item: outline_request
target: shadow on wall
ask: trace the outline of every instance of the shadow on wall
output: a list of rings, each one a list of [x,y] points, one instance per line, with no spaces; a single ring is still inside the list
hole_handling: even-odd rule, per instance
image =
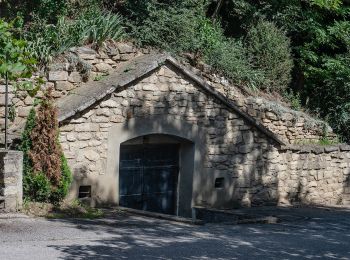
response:
[[[195,147],[193,182],[193,205],[218,208],[233,208],[241,206],[276,205],[280,203],[287,205],[291,202],[305,201],[310,196],[309,191],[316,191],[315,187],[308,188],[304,181],[311,181],[308,171],[303,170],[305,160],[292,155],[288,157],[278,151],[279,147],[270,139],[249,125],[238,115],[224,105],[210,97],[197,88],[195,83],[174,73],[168,77],[167,81],[159,82],[160,70],[156,70],[121,90],[106,97],[98,104],[93,105],[90,109],[98,109],[101,103],[109,99],[115,100],[120,105],[118,117],[121,121],[116,122],[108,129],[104,128],[103,131],[109,131],[109,141],[114,140],[109,146],[108,156],[112,156],[112,168],[107,165],[107,176],[110,169],[114,169],[111,175],[118,175],[118,169],[116,165],[119,161],[118,155],[115,151],[119,150],[121,143],[140,136],[154,134],[164,134],[179,137],[193,142]],[[103,175],[92,177],[87,172],[79,182],[88,182],[95,186],[93,193],[98,203],[102,203],[106,197],[108,201],[117,203],[117,180],[108,178]],[[76,115],[74,119],[79,119],[83,115]],[[314,178],[314,168],[310,177]],[[102,127],[101,121],[96,121]],[[104,198],[99,198],[102,193]],[[290,172],[294,171],[293,177]]]
[[[276,205],[278,201],[278,171],[271,167],[270,157],[276,158],[277,151],[272,141],[252,127],[248,125],[237,115],[219,102],[214,100],[198,90],[190,87],[197,84],[190,81],[185,86],[172,83],[164,87],[166,91],[153,90],[149,91],[132,91],[127,86],[125,90],[129,104],[123,112],[128,119],[124,124],[124,131],[133,132],[132,137],[150,134],[166,134],[180,137],[192,141],[195,145],[195,149],[193,181],[193,204],[197,206],[204,206],[220,208],[232,208],[238,206],[246,206],[268,204]],[[138,81],[135,88],[139,89],[140,83],[151,74]],[[122,101],[115,94],[116,101]],[[222,182],[218,183],[218,180],[223,178]],[[179,79],[184,83],[184,78]],[[144,85],[143,90],[148,89]]]
[[[342,202],[343,205],[350,205],[350,170],[347,170],[347,173],[344,183],[343,191]],[[346,170],[345,168],[344,170]]]

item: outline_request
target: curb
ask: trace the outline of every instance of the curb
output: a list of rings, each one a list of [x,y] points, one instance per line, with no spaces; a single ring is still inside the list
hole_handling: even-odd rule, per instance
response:
[[[117,209],[119,209],[125,212],[143,216],[159,219],[172,221],[179,222],[187,224],[198,225],[202,225],[205,223],[201,220],[194,220],[190,218],[188,218],[172,215],[165,214],[152,212],[134,209],[122,207],[118,207]]]

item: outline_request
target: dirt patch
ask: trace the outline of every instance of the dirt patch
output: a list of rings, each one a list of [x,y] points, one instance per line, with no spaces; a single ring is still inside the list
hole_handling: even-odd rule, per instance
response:
[[[27,215],[36,217],[57,218],[82,218],[93,219],[103,217],[105,213],[101,209],[93,208],[84,204],[79,201],[75,201],[68,203],[69,202],[64,202],[58,205],[54,205],[49,203],[35,202],[24,202],[23,212]]]

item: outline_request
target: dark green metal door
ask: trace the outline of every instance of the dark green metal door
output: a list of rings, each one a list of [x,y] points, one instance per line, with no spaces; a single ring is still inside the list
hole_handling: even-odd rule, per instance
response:
[[[167,214],[175,214],[176,204],[177,184],[179,164],[179,150],[178,145],[168,144],[153,145],[147,144],[142,145],[127,145],[121,146],[120,161],[119,184],[119,205],[126,207]]]

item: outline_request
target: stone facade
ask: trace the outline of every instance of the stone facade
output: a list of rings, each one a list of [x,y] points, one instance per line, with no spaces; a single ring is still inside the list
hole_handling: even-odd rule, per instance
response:
[[[205,79],[206,77],[208,83],[214,86],[216,90],[220,91],[224,95],[235,102],[241,109],[265,125],[270,130],[280,136],[286,143],[293,144],[305,144],[316,143],[322,138],[326,137],[327,139],[336,141],[338,139],[330,127],[326,122],[315,118],[303,112],[294,110],[288,107],[288,104],[286,104],[281,101],[275,100],[277,98],[272,96],[265,98],[266,94],[258,92],[252,92],[246,93],[246,91],[232,84],[230,84],[228,80],[215,74],[209,70],[204,69],[200,73]]]
[[[143,128],[146,120],[160,135],[166,127],[157,119],[166,117],[168,123],[174,122],[172,128],[179,128],[179,133],[189,131],[185,128],[186,124],[201,129],[197,134],[201,137],[199,153],[201,169],[193,174],[193,198],[192,205],[219,208],[229,208],[233,206],[269,205],[297,203],[331,205],[347,203],[346,196],[348,179],[349,159],[348,146],[317,148],[306,150],[295,148],[283,148],[275,141],[260,131],[216,98],[205,92],[194,82],[180,73],[172,64],[166,64],[150,74],[138,80],[134,84],[108,95],[101,101],[62,123],[61,132],[61,143],[75,176],[76,186],[72,191],[71,198],[76,197],[79,183],[93,185],[97,203],[109,200],[115,203],[117,197],[115,187],[117,182],[115,173],[109,171],[110,158],[116,156],[111,150],[110,141],[114,135],[122,135],[116,129],[127,128],[130,132],[134,128]],[[217,178],[224,178],[224,187],[215,188],[214,184]],[[119,146],[120,142],[111,145]],[[180,137],[186,137],[185,133]]]
[[[109,42],[104,45],[98,52],[88,47],[73,48],[47,67],[45,71],[39,72],[33,76],[33,80],[41,75],[46,83],[42,85],[35,97],[30,97],[26,91],[10,86],[10,102],[12,105],[11,113],[15,122],[11,122],[11,138],[18,137],[27,116],[34,103],[36,98],[41,98],[45,89],[49,87],[55,88],[53,94],[55,98],[59,99],[67,95],[74,90],[88,82],[94,81],[98,82],[119,68],[128,61],[133,59],[141,55],[148,54],[150,50],[138,50],[130,44]],[[278,135],[286,142],[292,144],[316,142],[326,135],[328,139],[336,139],[330,128],[325,122],[315,119],[304,113],[292,110],[281,103],[254,96],[251,94],[243,93],[240,88],[229,83],[229,81],[212,73],[205,73],[199,70],[193,69],[194,73],[200,74],[205,77],[208,83],[214,86],[216,90],[235,102],[241,109],[259,121],[270,130]],[[4,125],[4,86],[0,84],[0,130],[3,131]]]
[[[20,87],[21,80],[15,84],[9,86],[9,102],[11,106],[10,112],[12,119],[10,123],[10,138],[13,139],[18,137],[24,125],[25,120],[34,104],[35,99],[39,99],[43,96],[43,92],[50,87],[54,88],[53,94],[54,98],[58,99],[67,95],[86,82],[91,81],[98,81],[110,73],[128,60],[148,52],[145,50],[137,50],[131,44],[108,42],[98,51],[85,47],[73,48],[61,56],[56,58],[54,62],[41,71],[35,73],[31,79],[25,79],[24,82],[33,82],[41,76],[45,83],[39,89],[35,96],[31,96],[27,91]],[[4,82],[0,81],[0,132],[4,131],[5,97],[5,89]]]
[[[23,159],[22,152],[5,150],[0,150],[0,211],[11,212],[19,211],[22,207],[22,173],[23,169],[22,163]]]
[[[295,204],[330,205],[349,205],[350,185],[350,145],[337,145],[335,146],[293,146],[276,149],[267,156],[268,160],[265,165],[266,167],[266,174],[260,175],[262,183],[260,187],[253,184],[251,189],[252,193],[251,199],[254,204],[266,204],[290,205]]]
[[[219,208],[231,208],[235,206],[304,204],[341,205],[350,203],[348,196],[350,190],[348,178],[349,160],[348,146],[314,147],[296,147],[289,144],[317,141],[326,135],[329,139],[336,138],[323,122],[318,121],[301,112],[297,112],[271,101],[244,94],[223,79],[218,80],[214,77],[200,77],[200,72],[185,68],[169,58],[156,59],[165,55],[152,56],[136,50],[131,45],[112,43],[97,52],[89,48],[75,48],[63,57],[64,62],[51,64],[45,74],[46,83],[37,94],[37,98],[41,97],[45,88],[54,87],[54,95],[58,100],[60,128],[60,141],[74,176],[74,180],[69,198],[77,199],[79,186],[91,186],[92,204],[118,204],[118,183],[120,146],[125,142],[144,136],[158,135],[159,140],[168,135],[181,146],[181,180],[187,182],[179,187],[179,205],[184,208],[184,215],[188,216],[192,206],[199,206]],[[21,125],[33,104],[34,100],[23,91],[12,91],[10,96],[17,115],[14,125]],[[221,184],[216,187],[218,179]],[[182,199],[187,201],[181,205]]]

